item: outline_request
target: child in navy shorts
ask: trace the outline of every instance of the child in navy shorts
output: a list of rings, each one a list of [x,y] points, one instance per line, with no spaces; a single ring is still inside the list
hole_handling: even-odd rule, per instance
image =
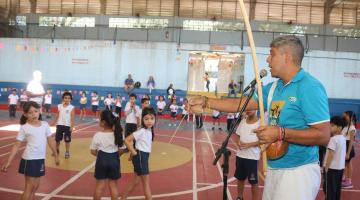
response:
[[[94,176],[96,179],[96,187],[94,195],[95,200],[100,200],[102,195],[103,189],[107,181],[108,183],[108,187],[111,195],[111,199],[118,199],[118,191],[117,180],[121,177],[120,170],[119,148],[123,145],[122,129],[120,125],[120,120],[118,116],[114,116],[110,110],[104,110],[100,115],[100,126],[103,130],[95,134],[92,141],[90,148],[91,150],[91,154],[97,157],[95,167],[95,172]]]
[[[7,162],[2,166],[1,170],[6,172],[11,163],[20,147],[22,142],[25,140],[27,141],[26,147],[22,155],[18,172],[25,175],[25,187],[21,196],[21,199],[32,199],[35,195],[36,190],[39,186],[40,181],[40,177],[45,175],[45,166],[46,146],[47,143],[55,156],[55,161],[56,165],[59,165],[59,159],[53,139],[51,138],[52,132],[51,134],[50,128],[47,122],[40,120],[40,106],[35,102],[31,101],[29,102],[25,102],[23,106],[24,113],[21,118],[20,121],[21,126],[14,145],[11,152]]]
[[[152,143],[154,136],[153,127],[155,123],[155,119],[156,115],[154,109],[150,107],[142,109],[141,124],[142,128],[125,138],[125,144],[129,150],[132,156],[132,161],[134,168],[134,178],[127,186],[123,195],[121,199],[127,199],[127,196],[132,192],[135,187],[140,181],[140,179],[143,186],[146,200],[151,200],[151,192],[149,180],[149,157],[151,150]],[[133,142],[136,141],[135,147],[134,149]]]

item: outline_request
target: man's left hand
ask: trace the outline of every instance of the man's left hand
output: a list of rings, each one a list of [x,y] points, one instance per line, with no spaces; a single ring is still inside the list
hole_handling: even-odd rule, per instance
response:
[[[260,126],[260,127],[254,130],[254,131],[257,135],[260,144],[266,144],[275,142],[278,138],[279,134],[279,128],[276,126]]]

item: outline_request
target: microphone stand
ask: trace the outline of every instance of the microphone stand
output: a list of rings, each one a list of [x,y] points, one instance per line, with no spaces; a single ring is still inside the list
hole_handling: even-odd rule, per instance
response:
[[[241,116],[245,110],[250,100],[254,94],[255,90],[255,84],[251,86],[251,90],[245,102],[243,107],[241,108],[239,117],[234,124],[233,122],[232,125],[228,134],[222,145],[218,150],[215,155],[215,158],[212,165],[216,165],[221,156],[224,155],[223,164],[221,165],[223,174],[223,200],[227,200],[227,184],[229,168],[229,158],[231,154],[231,153],[227,148],[228,143],[231,136],[235,131],[235,129],[239,124],[241,121]]]

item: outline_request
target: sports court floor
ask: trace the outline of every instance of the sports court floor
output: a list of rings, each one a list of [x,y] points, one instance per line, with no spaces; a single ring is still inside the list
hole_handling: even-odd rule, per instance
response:
[[[188,200],[192,199],[207,200],[222,200],[222,172],[221,168],[222,158],[216,166],[212,165],[215,153],[226,136],[226,132],[216,130],[212,132],[210,123],[205,123],[203,129],[196,129],[192,122],[187,123],[183,121],[176,132],[176,126],[168,126],[168,119],[159,119],[155,129],[155,139],[150,161],[150,180],[153,198],[164,200]],[[83,121],[76,119],[76,125],[71,146],[71,159],[64,160],[64,144],[62,143],[60,151],[61,161],[59,167],[55,165],[48,148],[46,163],[46,175],[41,178],[40,186],[36,195],[36,199],[92,199],[92,195],[95,188],[95,180],[93,176],[95,157],[90,154],[89,146],[94,133],[100,130],[98,123],[90,117]],[[17,172],[20,157],[25,146],[24,142],[7,173],[0,173],[0,200],[6,200],[19,199],[21,193],[24,186],[24,177]],[[5,163],[17,135],[18,120],[9,120],[7,111],[0,110],[0,164]],[[360,171],[356,170],[360,163],[360,144],[356,143],[356,155],[354,162],[354,175],[353,179],[354,189],[342,190],[342,199],[349,200],[358,200],[360,195]],[[128,155],[124,154],[121,158],[121,170],[122,176],[118,183],[121,194],[126,184],[133,177],[131,161],[127,161]],[[228,194],[231,194],[230,200],[236,198],[236,181],[233,176],[235,163],[235,145],[232,139],[229,144],[231,151]],[[135,191],[129,199],[143,199],[141,185]],[[246,184],[245,199],[250,199],[250,185]],[[264,177],[260,176],[260,193],[262,193]],[[317,199],[325,199],[321,189]],[[107,190],[104,194],[105,199],[110,199]],[[225,123],[222,127],[225,131]],[[17,112],[18,117],[21,112]]]

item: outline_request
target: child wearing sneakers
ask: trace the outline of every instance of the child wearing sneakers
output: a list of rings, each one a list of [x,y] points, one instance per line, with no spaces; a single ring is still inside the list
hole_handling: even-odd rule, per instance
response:
[[[235,178],[237,178],[237,183],[238,187],[237,194],[238,196],[236,200],[243,200],[244,187],[246,178],[251,185],[252,199],[258,199],[258,161],[260,158],[260,148],[258,147],[259,143],[258,139],[256,135],[253,131],[260,126],[260,121],[256,114],[256,110],[253,111],[247,111],[246,114],[247,115],[246,119],[242,120],[238,127],[236,131],[237,137],[236,143],[238,147],[237,153],[236,162]]]
[[[212,114],[213,124],[212,130],[215,130],[215,125],[217,121],[218,127],[218,128],[221,132],[222,128],[220,126],[220,115],[221,113],[217,110],[213,110]]]
[[[56,144],[56,149],[59,155],[59,149],[60,143],[64,137],[66,151],[65,153],[65,157],[67,160],[70,156],[70,150],[71,134],[73,130],[74,126],[75,116],[75,111],[74,106],[70,104],[70,103],[72,99],[72,94],[69,92],[64,92],[62,96],[62,104],[58,104],[58,111],[54,121],[52,124],[57,126],[56,127],[56,134],[55,138]]]
[[[346,126],[346,122],[342,117],[336,116],[331,118],[330,123],[331,138],[327,146],[326,154],[324,160],[324,179],[323,190],[326,196],[325,200],[340,200],[341,190],[341,182],[345,166],[346,144],[346,140],[342,133],[342,129]]]

